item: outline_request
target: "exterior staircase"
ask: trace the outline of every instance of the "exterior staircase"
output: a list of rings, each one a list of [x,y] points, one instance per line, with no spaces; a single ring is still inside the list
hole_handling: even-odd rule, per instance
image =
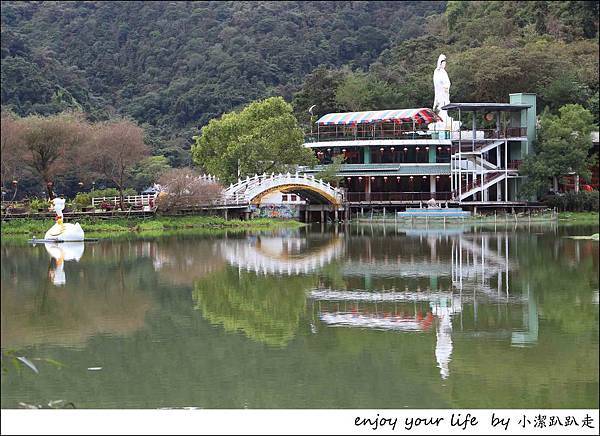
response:
[[[472,145],[462,145],[461,149],[461,153],[480,153],[492,150],[493,149],[504,144],[506,142],[503,140],[497,140],[495,141],[476,142],[474,149]],[[458,150],[455,151],[458,152]]]
[[[463,201],[477,193],[482,191],[506,179],[509,172],[513,172],[515,169],[511,168],[507,171],[506,169],[502,168],[500,163],[494,164],[483,158],[483,153],[487,152],[505,144],[505,139],[492,141],[478,142],[474,144],[462,145],[461,150],[461,160],[455,163],[455,172],[458,167],[464,172],[475,176],[474,180],[461,186],[459,196],[459,189],[453,190],[453,196],[459,201]],[[453,156],[458,161],[458,150],[456,150]],[[481,175],[482,171],[484,175],[482,184]]]
[[[493,172],[489,172],[484,175],[483,184],[481,182],[481,178],[477,177],[475,181],[467,183],[465,183],[461,186],[460,195],[458,190],[454,190],[454,195],[460,202],[471,196],[485,189],[487,189],[493,185],[502,181],[507,177],[507,172],[503,171],[495,171]]]

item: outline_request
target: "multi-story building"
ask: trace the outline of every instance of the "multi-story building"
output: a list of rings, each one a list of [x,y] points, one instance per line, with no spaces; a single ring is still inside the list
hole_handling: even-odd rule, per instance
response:
[[[339,186],[346,189],[346,202],[358,204],[418,204],[433,198],[440,202],[464,204],[493,204],[506,205],[524,202],[519,193],[523,178],[519,175],[519,166],[524,156],[533,152],[532,142],[535,138],[536,126],[536,94],[510,94],[510,103],[452,103],[443,107],[454,117],[453,128],[442,130],[432,127],[440,124],[438,115],[429,108],[388,110],[327,114],[318,119],[312,133],[307,136],[304,146],[313,149],[319,162],[314,168],[302,167],[302,171],[316,176],[339,156],[344,157],[338,172]]]

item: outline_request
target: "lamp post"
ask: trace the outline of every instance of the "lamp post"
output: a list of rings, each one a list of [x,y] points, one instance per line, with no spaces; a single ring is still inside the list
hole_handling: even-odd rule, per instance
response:
[[[53,189],[53,183],[52,181],[48,181],[46,185],[47,187],[48,197],[49,201],[53,200],[54,196]]]
[[[14,190],[13,196],[11,200],[11,203],[15,199],[18,187],[18,182],[17,180],[13,180],[12,183]]]

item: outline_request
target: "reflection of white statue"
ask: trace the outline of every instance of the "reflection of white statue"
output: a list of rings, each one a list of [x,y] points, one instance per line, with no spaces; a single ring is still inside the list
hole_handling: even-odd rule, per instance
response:
[[[54,244],[46,243],[44,244],[47,252],[56,260],[56,268],[49,271],[49,276],[55,286],[60,286],[66,284],[66,278],[64,270],[64,262],[74,260],[78,262],[82,256],[84,251],[84,242],[69,242],[61,244],[52,243]]]
[[[450,103],[450,95],[449,91],[451,83],[445,68],[446,68],[446,56],[442,53],[438,59],[436,68],[433,75],[433,81],[435,94],[433,106],[433,110],[436,111],[445,123],[448,121],[448,117],[447,112],[441,109],[444,106]]]
[[[57,197],[52,200],[51,199],[52,207],[56,214],[56,224],[46,232],[44,239],[48,240],[67,241],[84,241],[84,233],[79,223],[73,224],[63,224],[63,212],[66,202],[64,198],[60,197]]]
[[[452,324],[451,315],[462,311],[462,307],[459,300],[452,300],[448,301],[444,299],[439,301],[430,303],[433,315],[438,318],[438,323],[436,331],[436,343],[435,354],[438,365],[440,369],[440,375],[443,380],[449,377],[449,366],[453,349],[452,336]]]

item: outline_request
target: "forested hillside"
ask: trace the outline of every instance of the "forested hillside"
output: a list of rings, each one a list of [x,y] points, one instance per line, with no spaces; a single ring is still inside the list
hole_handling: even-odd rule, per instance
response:
[[[431,107],[433,103],[432,75],[439,53],[446,53],[448,74],[452,83],[450,92],[451,101],[490,101],[507,102],[511,92],[532,92],[538,95],[538,112],[547,108],[555,113],[560,106],[569,103],[578,103],[592,111],[598,123],[598,2],[509,2],[491,1],[487,2],[448,2],[445,13],[426,17],[424,35],[396,43],[381,53],[377,60],[364,70],[320,68],[307,77],[301,91],[297,93],[293,102],[299,118],[307,120],[306,108],[312,103],[327,111],[381,109],[393,107]]]
[[[298,118],[306,123],[308,106],[316,103],[318,115],[331,110],[382,109],[392,107],[431,106],[433,97],[431,77],[439,53],[447,54],[452,101],[507,101],[509,92],[535,92],[539,96],[538,107],[554,110],[566,103],[579,103],[593,112],[598,122],[598,1],[531,2],[2,2],[2,106],[22,115],[34,113],[49,115],[72,107],[84,110],[93,122],[117,115],[130,116],[144,126],[154,154],[166,155],[174,166],[189,163],[190,138],[211,119],[262,97],[280,95],[293,104]]]
[[[147,125],[157,153],[167,154],[175,165],[184,160],[179,149],[190,145],[194,128],[204,125],[212,118],[261,97],[281,94],[289,100],[301,84],[305,76],[318,66],[368,68],[381,52],[396,42],[421,35],[425,16],[443,11],[445,2],[242,2],[2,2],[2,104],[23,115],[33,112],[44,114],[55,113],[69,107],[81,107],[94,118],[102,119],[116,113],[130,116]]]

